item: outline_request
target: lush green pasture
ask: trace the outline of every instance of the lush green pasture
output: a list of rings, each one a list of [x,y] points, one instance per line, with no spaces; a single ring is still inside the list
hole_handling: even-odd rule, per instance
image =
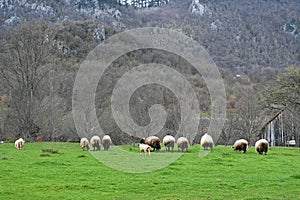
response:
[[[146,173],[128,173],[112,169],[101,163],[87,151],[82,151],[78,143],[26,143],[23,150],[17,151],[12,143],[0,144],[0,199],[7,199],[136,199],[300,199],[300,148],[271,147],[267,155],[259,155],[255,152],[253,146],[249,148],[247,154],[233,151],[231,147],[217,146],[213,151],[203,158],[199,158],[199,145],[191,146],[188,153],[183,154],[180,158],[165,168]],[[137,147],[121,146],[123,150],[135,153],[138,158],[147,162],[149,158],[157,166],[156,158],[161,153],[152,153],[150,157],[140,156]],[[109,155],[113,150],[107,152],[101,151],[96,154]],[[42,153],[42,149],[51,149],[55,151]]]

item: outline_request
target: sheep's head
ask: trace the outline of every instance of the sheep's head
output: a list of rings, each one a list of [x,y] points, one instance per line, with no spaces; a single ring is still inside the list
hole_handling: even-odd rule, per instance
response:
[[[146,149],[146,152],[150,152],[151,148],[149,145]]]
[[[145,138],[142,138],[140,141],[141,144],[144,144],[145,142]]]
[[[161,149],[161,147],[159,141],[156,145],[156,149],[157,151]]]

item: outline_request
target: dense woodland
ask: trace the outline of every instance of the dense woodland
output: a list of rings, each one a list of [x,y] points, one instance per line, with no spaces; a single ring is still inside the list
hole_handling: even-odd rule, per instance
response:
[[[229,1],[188,1],[182,0],[160,1],[90,1],[86,0],[68,1],[13,1],[0,0],[0,77],[1,81],[0,92],[0,140],[13,140],[21,136],[30,141],[78,141],[79,137],[74,124],[72,113],[72,100],[73,86],[77,72],[82,62],[93,48],[113,35],[123,31],[138,27],[153,26],[168,28],[181,32],[199,42],[208,52],[220,70],[226,87],[227,117],[222,133],[218,139],[218,144],[230,144],[236,139],[242,137],[248,139],[251,145],[260,135],[266,122],[284,108],[286,113],[283,123],[288,136],[286,140],[294,139],[299,146],[300,120],[300,40],[298,31],[300,26],[300,2],[296,0],[260,1],[233,0]],[[164,64],[180,72],[192,85],[199,101],[201,115],[198,136],[190,143],[198,143],[201,135],[207,132],[211,111],[211,102],[208,90],[201,74],[196,73],[192,66],[184,60],[172,54],[151,49],[132,52],[122,56],[111,65],[99,82],[95,98],[98,120],[105,134],[109,134],[115,144],[138,142],[139,139],[120,130],[113,118],[111,111],[111,97],[114,86],[123,74],[135,66],[147,63],[157,63]],[[142,126],[148,125],[150,119],[148,113],[150,107],[155,104],[163,104],[168,114],[165,126],[157,135],[161,137],[166,134],[176,135],[180,122],[180,106],[173,93],[166,88],[155,84],[145,86],[136,91],[130,101],[130,112],[136,123]],[[97,134],[91,126],[86,135]]]

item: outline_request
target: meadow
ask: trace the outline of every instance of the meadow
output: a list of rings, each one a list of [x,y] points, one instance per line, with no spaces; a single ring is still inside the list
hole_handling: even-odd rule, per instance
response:
[[[181,156],[174,162],[167,166],[154,171],[142,173],[128,173],[111,168],[99,161],[93,154],[106,155],[112,154],[114,147],[107,152],[94,152],[82,151],[78,143],[60,143],[42,142],[40,143],[25,143],[24,148],[18,152],[14,147],[13,143],[0,144],[0,199],[7,199],[106,199],[110,200],[143,199],[270,199],[300,199],[300,148],[282,147],[271,147],[267,155],[260,155],[255,152],[254,147],[249,147],[247,153],[236,152],[229,146],[216,146],[214,150],[204,157],[199,157],[200,145],[190,146],[189,151]],[[137,146],[133,147],[125,145],[117,148],[133,153],[140,160],[157,165],[160,161],[155,159],[161,153],[168,153],[172,156],[178,154],[177,149],[174,153],[168,152],[153,152],[150,157],[140,155]]]

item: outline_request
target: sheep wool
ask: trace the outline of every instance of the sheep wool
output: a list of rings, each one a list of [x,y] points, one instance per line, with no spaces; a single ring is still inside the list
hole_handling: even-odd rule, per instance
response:
[[[177,140],[178,152],[181,148],[182,153],[184,151],[188,151],[188,147],[189,143],[187,138],[183,137],[179,137]]]
[[[25,141],[21,138],[19,138],[19,139],[15,141],[15,146],[17,150],[21,150],[23,148]]]
[[[209,147],[211,151],[212,150],[214,145],[214,143],[212,137],[206,133],[207,134],[204,134],[201,138],[200,145],[205,149],[203,150],[208,150]]]
[[[175,142],[175,138],[174,137],[170,135],[166,135],[163,139],[163,143],[166,149],[166,151],[170,151],[171,149],[173,152]]]
[[[140,153],[142,156],[142,152],[143,154],[147,153],[150,157],[150,154],[151,146],[150,146],[146,144],[139,144]]]
[[[90,139],[90,143],[93,148],[94,151],[100,150],[101,146],[101,140],[99,136],[96,135],[94,136]]]
[[[112,143],[112,141],[109,135],[104,135],[102,139],[102,144],[104,148],[104,150],[106,150],[107,151]]]
[[[232,147],[236,151],[238,150],[239,151],[243,150],[244,152],[245,153],[246,153],[248,146],[248,141],[244,139],[239,139],[238,141],[237,139]]]
[[[82,137],[80,141],[80,145],[82,149],[82,150],[86,150],[84,149],[89,150],[89,142],[87,138],[83,137],[83,139]]]
[[[156,136],[150,136],[145,139],[143,138],[140,143],[147,144],[153,148],[155,152],[156,151],[159,151],[161,148],[160,143],[160,139]]]
[[[262,139],[258,140],[255,144],[255,148],[256,150],[259,154],[263,154],[263,153],[267,154],[269,146],[269,145],[268,141],[264,139]]]

